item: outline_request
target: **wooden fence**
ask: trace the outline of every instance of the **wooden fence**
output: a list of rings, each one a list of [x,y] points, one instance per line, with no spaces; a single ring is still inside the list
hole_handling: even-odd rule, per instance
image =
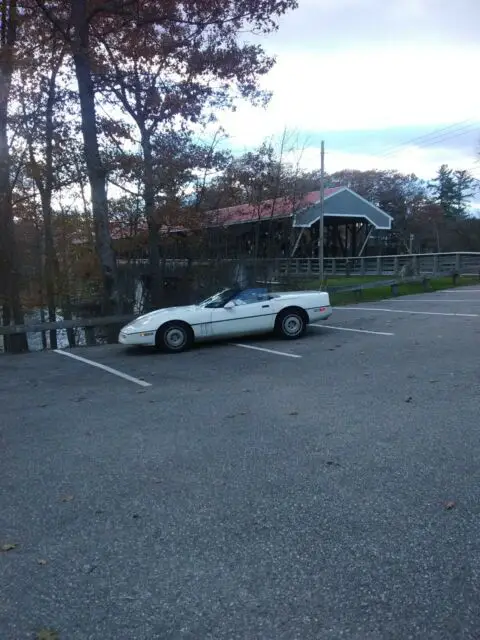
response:
[[[454,272],[461,274],[480,274],[480,252],[463,252],[457,253],[420,254],[374,256],[347,258],[324,258],[324,273],[328,276],[366,276],[370,275],[381,276],[397,276],[403,273],[410,275],[418,275],[439,276],[443,274],[448,275]],[[288,276],[308,278],[318,276],[320,271],[318,259],[280,259],[272,261],[256,261],[260,270],[268,271],[272,276],[284,277]]]
[[[402,274],[402,270],[412,275],[426,275],[435,276],[455,272],[467,274],[475,274],[480,272],[480,252],[453,252],[447,253],[410,254],[340,258],[324,258],[324,273],[331,276],[354,275],[386,275],[393,276]],[[303,276],[316,276],[320,273],[318,258],[295,258],[263,259],[239,258],[233,259],[188,261],[184,259],[170,259],[165,262],[165,268],[167,272],[174,273],[189,266],[193,269],[197,266],[206,267],[210,266],[233,265],[237,264],[275,275]],[[131,260],[129,265],[148,268],[148,259]]]

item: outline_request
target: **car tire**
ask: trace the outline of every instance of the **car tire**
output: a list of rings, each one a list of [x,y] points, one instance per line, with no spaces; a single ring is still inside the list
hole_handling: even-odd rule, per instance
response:
[[[300,309],[287,309],[278,314],[275,325],[275,333],[283,339],[292,340],[302,337],[305,333],[307,328],[307,320],[305,312]]]
[[[156,337],[156,345],[159,350],[171,353],[180,353],[190,348],[193,343],[193,332],[191,328],[187,323],[179,321],[172,321],[163,325],[157,330]]]

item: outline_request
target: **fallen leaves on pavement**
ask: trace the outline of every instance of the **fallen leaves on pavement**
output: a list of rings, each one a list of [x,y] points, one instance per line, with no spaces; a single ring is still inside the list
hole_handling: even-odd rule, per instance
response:
[[[52,629],[42,629],[37,632],[36,636],[36,640],[59,640],[59,636],[58,632]]]

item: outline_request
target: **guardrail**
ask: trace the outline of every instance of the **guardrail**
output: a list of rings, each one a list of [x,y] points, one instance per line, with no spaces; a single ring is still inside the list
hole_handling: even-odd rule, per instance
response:
[[[97,341],[95,333],[95,329],[101,327],[107,327],[111,328],[125,324],[133,320],[135,316],[131,314],[125,315],[98,317],[94,317],[79,319],[64,320],[55,322],[45,322],[28,324],[0,326],[0,336],[9,336],[19,334],[38,333],[42,333],[67,329],[80,329],[85,331],[85,341],[88,346],[94,346]]]

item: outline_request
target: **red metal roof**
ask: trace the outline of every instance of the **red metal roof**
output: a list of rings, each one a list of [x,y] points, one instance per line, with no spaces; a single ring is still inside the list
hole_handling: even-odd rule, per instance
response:
[[[247,204],[228,207],[209,212],[212,225],[227,225],[243,223],[273,218],[280,218],[289,217],[300,210],[318,203],[320,198],[320,191],[313,191],[297,199],[289,197],[267,200],[257,205],[249,205]],[[325,197],[327,198],[344,187],[336,187],[334,188],[325,189]]]
[[[298,198],[288,197],[267,200],[257,205],[242,204],[210,211],[204,215],[210,220],[202,223],[206,226],[226,226],[262,220],[285,218],[290,217],[302,210],[314,205],[320,201],[320,191],[312,191]],[[111,220],[110,225],[111,237],[115,239],[126,238],[148,230],[146,221],[142,219],[133,222],[127,218],[123,220]],[[164,225],[159,228],[159,234],[164,235],[188,232],[188,228],[180,225]],[[329,197],[345,187],[325,188],[325,198]]]

